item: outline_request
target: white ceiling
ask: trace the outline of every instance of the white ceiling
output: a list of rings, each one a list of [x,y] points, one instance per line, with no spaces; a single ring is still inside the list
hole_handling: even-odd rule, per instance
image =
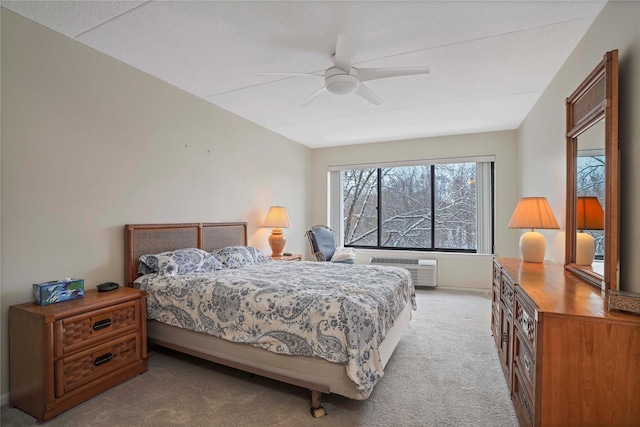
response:
[[[285,2],[253,1],[2,1],[2,6],[243,117],[312,148],[517,128],[607,1],[362,1],[350,2],[328,1]],[[265,72],[322,72],[331,65],[338,33],[353,35],[353,67],[429,67],[430,74],[375,80],[366,83],[385,103],[378,107],[355,95],[325,94],[303,108],[300,103],[324,85],[321,78],[258,75]]]

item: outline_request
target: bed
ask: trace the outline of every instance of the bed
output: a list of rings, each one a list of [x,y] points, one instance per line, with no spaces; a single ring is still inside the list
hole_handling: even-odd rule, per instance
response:
[[[325,412],[321,407],[321,394],[335,393],[356,400],[366,400],[383,371],[411,318],[411,312],[415,307],[415,296],[408,271],[394,267],[334,265],[330,263],[306,262],[265,262],[263,267],[253,266],[217,271],[215,276],[195,274],[161,277],[156,274],[141,275],[140,257],[147,254],[156,254],[187,248],[197,248],[210,253],[230,247],[247,246],[246,222],[224,223],[143,224],[125,226],[125,270],[127,286],[143,287],[147,291],[148,335],[149,342],[231,367],[305,388],[311,390],[311,411],[314,416],[321,416]],[[270,278],[287,288],[291,283],[304,280],[291,275],[300,273],[321,283],[320,277],[346,274],[350,281],[368,281],[377,282],[379,277],[398,282],[394,291],[402,301],[395,308],[383,302],[376,309],[376,325],[367,327],[375,328],[380,339],[367,348],[352,356],[347,352],[344,361],[337,356],[325,357],[317,354],[337,342],[335,337],[323,337],[324,347],[300,350],[300,346],[274,334],[274,340],[247,343],[228,331],[236,326],[221,323],[207,328],[225,330],[224,337],[214,336],[206,327],[210,319],[200,314],[184,315],[181,310],[176,309],[169,313],[161,308],[162,299],[168,295],[185,292],[165,291],[186,284],[188,289],[206,289],[197,295],[210,292],[208,285],[221,287],[231,280],[234,287],[239,283],[250,282],[243,294],[250,294],[242,307],[267,298],[276,298],[292,294],[293,290],[278,291],[280,295],[274,293]],[[351,292],[362,293],[362,299],[380,301],[382,297],[357,290]],[[333,292],[344,285],[326,285],[322,282],[322,292]],[[327,310],[335,299],[329,295],[325,300]],[[278,332],[285,331],[283,323],[277,325]],[[291,323],[291,328],[301,328],[300,324]],[[180,302],[170,301],[162,304],[176,305]],[[251,327],[261,329],[261,325],[253,323]],[[222,298],[227,308],[230,299]],[[210,304],[205,301],[198,306],[205,307]],[[235,311],[241,303],[235,300]],[[330,329],[325,321],[324,332]],[[204,327],[198,319],[205,319]],[[252,323],[257,316],[252,312]],[[301,340],[303,348],[307,341]]]

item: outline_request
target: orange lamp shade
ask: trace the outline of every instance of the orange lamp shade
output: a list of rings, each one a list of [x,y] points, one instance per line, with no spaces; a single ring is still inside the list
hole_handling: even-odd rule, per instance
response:
[[[546,198],[544,197],[525,197],[520,200],[517,205],[508,224],[508,228],[537,229],[558,229],[560,228]]]
[[[579,230],[604,230],[604,212],[598,198],[594,196],[577,197],[576,216],[576,228]]]

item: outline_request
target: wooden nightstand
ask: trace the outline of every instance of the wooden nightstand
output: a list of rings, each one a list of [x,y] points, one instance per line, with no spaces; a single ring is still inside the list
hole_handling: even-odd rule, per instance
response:
[[[10,403],[42,421],[47,420],[88,399],[134,376],[147,370],[146,323],[146,292],[131,288],[121,288],[117,290],[99,293],[95,290],[86,291],[83,298],[44,306],[28,303],[11,306],[9,310],[10,393]]]
[[[302,259],[301,254],[290,254],[292,255],[275,256],[271,256],[272,259],[276,261],[301,261]]]

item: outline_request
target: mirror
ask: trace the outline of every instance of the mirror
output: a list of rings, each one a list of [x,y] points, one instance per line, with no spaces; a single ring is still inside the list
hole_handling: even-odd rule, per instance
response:
[[[604,58],[566,101],[567,132],[566,136],[567,154],[567,180],[565,268],[589,282],[605,290],[617,290],[619,269],[618,256],[619,237],[618,228],[618,177],[619,173],[618,156],[618,51],[614,50],[605,54]]]
[[[576,188],[577,201],[576,208],[576,256],[575,263],[581,266],[589,267],[597,274],[604,276],[604,254],[605,250],[604,239],[604,207],[606,206],[605,193],[606,182],[605,169],[606,158],[605,153],[605,132],[604,119],[601,119],[590,128],[579,135],[577,139]]]

